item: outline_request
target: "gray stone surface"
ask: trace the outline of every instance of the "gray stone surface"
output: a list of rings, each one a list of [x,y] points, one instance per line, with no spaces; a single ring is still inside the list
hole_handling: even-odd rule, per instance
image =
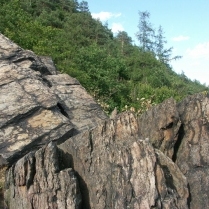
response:
[[[174,146],[178,137],[178,133],[181,123],[179,119],[179,114],[176,106],[176,102],[175,100],[171,98],[156,106],[155,106],[146,112],[141,115],[138,119],[140,136],[143,138],[148,138],[154,147],[160,150],[171,158],[172,158],[174,150]]]
[[[201,94],[196,94],[198,95],[191,96],[187,98],[178,104],[178,108],[180,116],[182,123],[181,132],[181,136],[179,139],[178,147],[175,160],[180,169],[187,178],[189,183],[190,195],[189,204],[191,209],[199,209],[208,208],[209,204],[209,99],[207,95]]]
[[[65,74],[56,74],[56,69],[51,59],[46,57],[40,58],[30,51],[21,49],[0,33],[0,166],[10,165],[31,150],[35,150],[52,141],[62,142],[71,136],[78,133],[82,130],[89,129],[96,126],[99,121],[107,117],[93,99],[78,82],[77,80]]]
[[[52,58],[47,56],[39,56],[39,57],[44,64],[47,68],[50,73],[50,74],[54,75],[59,74],[59,73],[56,68],[55,64],[53,62]]]
[[[21,159],[7,171],[6,178],[5,192],[6,206],[11,209],[46,209],[79,209],[81,204],[81,195],[79,187],[77,178],[74,171],[70,168],[66,168],[62,167],[61,159],[59,153],[58,149],[54,143],[49,143],[48,145],[35,152],[31,152],[25,156]]]
[[[66,74],[61,74],[57,75],[51,75],[45,76],[45,78],[49,84],[50,87],[55,94],[56,94],[59,101],[59,106],[64,114],[65,114],[74,125],[77,130],[81,131],[85,130],[89,130],[94,127],[95,127],[99,124],[101,120],[107,119],[107,117],[98,104],[96,104],[92,97],[88,94],[87,95],[86,91],[75,78],[73,78]]]
[[[162,201],[158,201],[159,206],[157,207],[160,208],[189,208],[187,203],[189,198],[188,183],[186,178],[175,163],[167,156],[163,154],[160,150],[155,149],[155,151],[157,159],[157,163],[155,173],[157,185],[157,190]]]
[[[61,149],[65,158],[65,162],[70,162],[70,164],[78,173],[83,202],[82,208],[90,209],[121,208],[130,208],[134,209],[141,208],[145,209],[154,208],[183,208],[187,209],[187,201],[188,195],[187,182],[185,177],[173,162],[160,151],[155,152],[153,147],[148,141],[139,139],[138,134],[138,126],[137,121],[133,114],[124,113],[117,116],[115,120],[106,121],[91,131],[84,132],[69,139],[59,145],[59,149]],[[165,186],[160,190],[158,187]]]

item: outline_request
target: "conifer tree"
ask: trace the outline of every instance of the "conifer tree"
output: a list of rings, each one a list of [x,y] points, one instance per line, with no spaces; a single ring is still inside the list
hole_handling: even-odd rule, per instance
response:
[[[122,55],[124,55],[129,52],[127,50],[128,46],[132,46],[132,41],[131,37],[129,37],[127,33],[125,31],[121,31],[119,32],[118,33],[116,37],[116,41],[117,39],[120,43],[120,50]]]
[[[158,60],[162,62],[167,64],[170,61],[174,59],[178,59],[182,57],[180,56],[171,57],[172,55],[172,53],[173,47],[171,47],[167,49],[165,49],[165,45],[167,42],[165,39],[164,35],[163,37],[164,32],[163,31],[162,26],[159,26],[158,30],[158,34],[155,37],[155,54]]]
[[[137,34],[136,34],[141,46],[144,51],[152,51],[154,50],[153,45],[153,43],[154,31],[150,22],[149,21],[150,13],[146,11],[142,12],[139,11],[139,22],[138,26],[139,32],[138,30]]]
[[[89,11],[88,2],[86,1],[81,1],[79,4],[78,8],[81,12],[85,12],[89,13]]]

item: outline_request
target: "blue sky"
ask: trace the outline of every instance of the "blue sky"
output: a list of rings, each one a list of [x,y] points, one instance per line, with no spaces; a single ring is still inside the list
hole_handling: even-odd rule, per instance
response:
[[[179,73],[184,72],[186,76],[193,80],[196,79],[203,83],[209,84],[209,9],[209,0],[159,0],[116,0],[87,0],[90,12],[94,18],[99,18],[103,23],[107,22],[109,27],[115,34],[118,31],[123,30],[127,32],[130,37],[134,40],[136,45],[139,44],[135,35],[138,30],[138,26],[139,18],[138,11],[146,11],[150,12],[150,21],[155,29],[161,25],[165,33],[164,35],[167,41],[167,48],[173,47],[173,56],[180,55],[184,57],[182,59],[172,62],[173,70]]]

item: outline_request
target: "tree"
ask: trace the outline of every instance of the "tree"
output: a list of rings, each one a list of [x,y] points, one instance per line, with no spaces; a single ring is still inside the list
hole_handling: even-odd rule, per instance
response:
[[[141,46],[144,51],[153,51],[153,43],[154,31],[150,22],[149,21],[150,13],[146,11],[144,12],[140,12],[139,10],[139,15],[140,17],[138,26],[139,30],[137,34],[136,34]]]
[[[174,60],[178,59],[182,57],[180,56],[171,57],[172,53],[173,47],[171,47],[167,49],[165,49],[165,45],[167,42],[165,39],[164,35],[163,37],[164,32],[163,31],[162,26],[159,26],[158,30],[158,34],[155,37],[155,54],[158,60],[160,60],[162,62],[167,64],[170,61],[174,59],[176,59]]]
[[[81,12],[85,12],[89,13],[89,11],[88,2],[86,1],[81,1],[79,4],[78,8]]]
[[[116,40],[118,40],[120,44],[120,50],[122,55],[123,55],[127,54],[132,45],[132,41],[131,37],[128,36],[127,32],[123,31],[122,31],[118,32],[118,33],[116,37]]]

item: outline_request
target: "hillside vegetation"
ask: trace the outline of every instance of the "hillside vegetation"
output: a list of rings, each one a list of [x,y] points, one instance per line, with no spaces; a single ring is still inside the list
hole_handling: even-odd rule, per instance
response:
[[[148,23],[149,15],[147,12],[141,13],[137,37],[142,44],[139,46],[134,45],[131,39],[125,31],[119,32],[115,37],[108,26],[103,24],[98,20],[93,19],[89,10],[87,2],[83,1],[79,3],[75,0],[0,0],[0,32],[2,33],[25,49],[29,49],[40,55],[46,55],[52,57],[58,69],[62,72],[67,73],[72,77],[76,77],[87,90],[102,106],[106,112],[110,112],[116,107],[121,111],[132,108],[139,112],[139,113],[153,105],[161,102],[167,98],[174,97],[177,101],[181,100],[185,96],[199,92],[208,91],[208,88],[197,81],[192,81],[186,77],[183,73],[179,75],[173,71],[169,64],[169,60],[178,58],[179,57],[170,58],[172,48],[167,50],[163,48],[165,42],[162,31],[162,27],[159,27],[158,33],[155,37],[155,41],[148,40],[144,41],[141,31],[151,25],[143,23]],[[145,34],[146,38],[150,37],[155,33],[152,31],[153,34]]]

